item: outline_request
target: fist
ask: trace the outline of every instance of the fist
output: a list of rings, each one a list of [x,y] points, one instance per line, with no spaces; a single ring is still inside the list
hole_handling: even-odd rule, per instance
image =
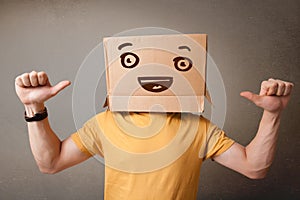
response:
[[[16,92],[21,102],[25,105],[40,105],[42,104],[50,98],[54,96],[59,92],[69,85],[70,85],[70,81],[62,81],[56,85],[55,86],[51,86],[47,74],[44,72],[37,72],[33,71],[30,73],[25,73],[15,78],[15,86]]]
[[[274,113],[278,113],[284,109],[287,105],[289,101],[293,86],[294,86],[293,83],[285,81],[272,79],[268,79],[268,80],[262,82],[261,85],[260,92],[259,94],[255,94],[251,92],[247,91],[246,92],[242,92],[241,95],[242,96],[253,102],[253,103],[267,111]]]

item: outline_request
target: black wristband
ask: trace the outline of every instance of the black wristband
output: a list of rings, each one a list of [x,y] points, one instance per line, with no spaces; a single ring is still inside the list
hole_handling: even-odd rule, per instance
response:
[[[32,117],[30,117],[26,116],[26,110],[25,113],[25,121],[28,122],[40,121],[48,117],[48,113],[46,107],[45,108],[42,112],[37,113]]]

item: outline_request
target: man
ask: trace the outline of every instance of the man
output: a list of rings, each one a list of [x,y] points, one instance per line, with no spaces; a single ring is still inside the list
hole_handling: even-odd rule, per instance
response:
[[[260,93],[242,92],[241,96],[245,97],[264,110],[257,133],[253,140],[245,147],[226,137],[224,133],[211,124],[208,120],[190,115],[181,116],[183,126],[188,126],[190,120],[199,122],[196,136],[190,147],[174,163],[143,173],[132,171],[117,169],[112,166],[106,166],[105,199],[195,199],[198,185],[198,179],[201,163],[195,164],[199,161],[191,162],[195,157],[195,152],[190,150],[197,147],[200,152],[196,152],[201,161],[211,157],[217,162],[250,178],[257,179],[264,178],[273,160],[280,121],[281,113],[288,103],[293,85],[292,83],[279,80],[270,79],[261,83]],[[107,123],[106,119],[116,115],[120,120],[129,116],[115,114],[107,111],[98,115],[91,120],[79,131],[63,141],[58,138],[51,128],[47,118],[47,111],[43,103],[71,84],[69,81],[63,81],[54,86],[51,85],[46,73],[33,71],[29,73],[25,73],[17,77],[15,81],[15,87],[18,96],[25,107],[26,121],[28,121],[28,129],[31,148],[35,159],[41,172],[53,174],[84,161],[95,154],[99,154],[109,161],[109,152],[104,150],[108,149],[101,136],[97,137],[89,136],[101,132],[107,134],[112,128],[116,134],[120,130]],[[133,113],[131,117],[141,119],[148,118],[147,113]],[[207,134],[206,140],[207,144],[199,142],[200,148],[196,144],[197,138],[201,138],[203,134]],[[177,115],[167,116],[173,122],[180,120]],[[149,147],[136,145],[133,150],[138,149],[143,151]],[[124,165],[127,161],[122,157],[118,157]],[[208,145],[209,150],[203,150],[203,144],[205,149]],[[168,123],[171,127],[176,123]],[[123,142],[120,138],[116,142]],[[110,121],[114,123],[113,117]]]

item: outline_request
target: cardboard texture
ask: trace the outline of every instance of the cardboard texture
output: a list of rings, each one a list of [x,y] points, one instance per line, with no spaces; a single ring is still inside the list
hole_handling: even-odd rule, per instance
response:
[[[148,112],[203,112],[204,106],[204,97],[206,93],[205,83],[206,65],[206,46],[207,34],[179,34],[177,35],[162,35],[140,36],[114,37],[104,38],[104,47],[106,70],[107,92],[107,99],[106,104],[111,111]]]

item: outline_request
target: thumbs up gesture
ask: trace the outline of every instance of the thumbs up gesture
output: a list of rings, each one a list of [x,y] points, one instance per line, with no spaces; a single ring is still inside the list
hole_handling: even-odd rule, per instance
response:
[[[15,86],[16,92],[21,102],[26,106],[42,107],[45,101],[46,101],[52,97],[71,84],[70,81],[62,81],[57,84],[53,86],[50,83],[47,74],[44,72],[37,72],[33,71],[30,73],[25,73],[15,78]]]
[[[271,79],[267,79],[269,80],[261,82],[261,87],[259,95],[248,91],[241,92],[241,94],[240,95],[251,101],[258,106],[269,112],[274,113],[280,113],[287,105],[289,101],[291,94],[293,86],[294,86],[293,83],[280,80]]]

